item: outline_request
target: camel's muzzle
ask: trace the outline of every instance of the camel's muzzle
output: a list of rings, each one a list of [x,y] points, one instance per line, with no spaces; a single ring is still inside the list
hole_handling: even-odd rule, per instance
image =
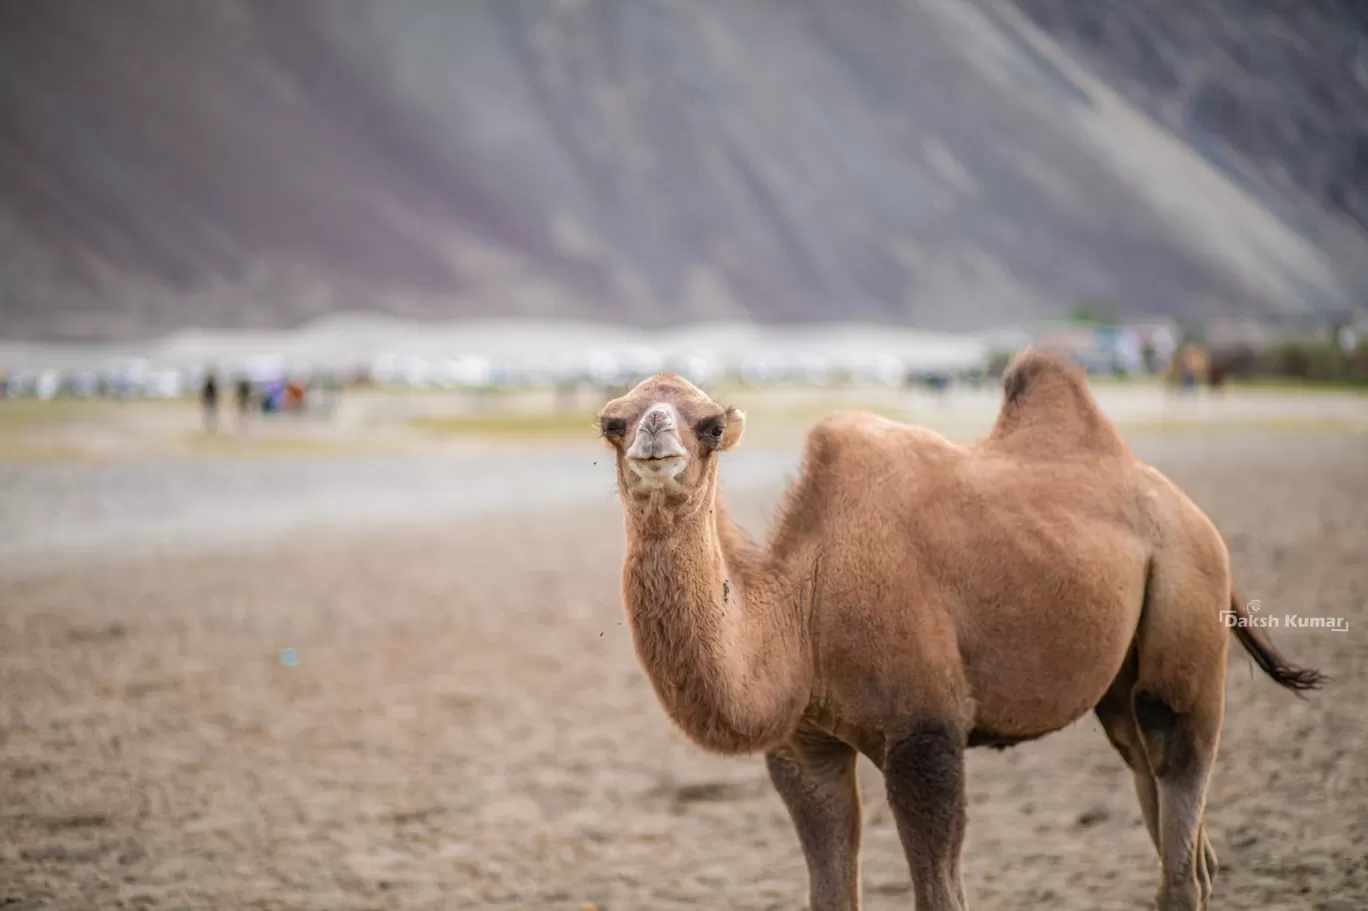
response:
[[[642,416],[632,443],[626,454],[633,471],[643,478],[671,478],[679,474],[685,467],[687,453],[677,434],[674,410],[670,405],[662,403],[653,407]]]

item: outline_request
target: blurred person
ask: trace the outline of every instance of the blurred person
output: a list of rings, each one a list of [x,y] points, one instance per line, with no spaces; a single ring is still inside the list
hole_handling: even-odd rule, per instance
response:
[[[245,428],[247,421],[251,404],[252,386],[249,378],[244,375],[239,377],[235,385],[235,396],[239,428]]]
[[[1177,350],[1169,364],[1165,379],[1169,388],[1180,393],[1185,393],[1195,390],[1201,377],[1205,376],[1206,360],[1199,346],[1188,343]]]
[[[1183,388],[1188,391],[1196,391],[1201,381],[1207,377],[1209,360],[1206,349],[1202,346],[1195,344],[1189,347],[1183,378]]]
[[[212,368],[206,372],[201,391],[201,398],[206,433],[214,433],[217,429],[218,386],[216,373]]]
[[[288,412],[298,412],[303,409],[305,390],[304,382],[297,378],[291,378],[286,383],[282,394],[283,398],[282,410]]]
[[[280,411],[285,393],[285,380],[280,377],[274,377],[266,382],[262,400],[262,414],[272,414]]]

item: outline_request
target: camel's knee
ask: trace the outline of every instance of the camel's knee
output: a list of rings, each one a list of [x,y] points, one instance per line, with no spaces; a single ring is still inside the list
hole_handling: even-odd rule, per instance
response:
[[[1164,699],[1144,689],[1138,689],[1133,696],[1133,712],[1143,748],[1151,770],[1157,779],[1192,773],[1202,774],[1201,770],[1211,762],[1216,733],[1209,719],[1197,713],[1179,713]]]
[[[770,751],[765,756],[766,766],[773,785],[789,809],[804,840],[825,841],[835,837],[858,838],[860,809],[854,750],[835,741],[826,742],[806,741],[796,737],[791,742]]]
[[[918,726],[891,744],[886,754],[884,770],[890,802],[912,829],[928,832],[951,832],[957,828],[965,811],[964,782],[964,748],[962,734],[949,724],[931,724]]]
[[[1147,758],[1155,777],[1162,777],[1172,766],[1177,755],[1176,744],[1178,726],[1178,716],[1167,702],[1145,691],[1136,691],[1133,697],[1133,711]]]
[[[773,786],[786,799],[790,793],[800,793],[806,790],[804,770],[798,758],[791,749],[785,746],[773,749],[765,754],[766,767]]]
[[[840,784],[853,777],[856,753],[852,748],[829,737],[809,735],[799,731],[786,743],[767,752],[765,758],[768,771],[773,782],[780,790],[809,789],[828,784]]]

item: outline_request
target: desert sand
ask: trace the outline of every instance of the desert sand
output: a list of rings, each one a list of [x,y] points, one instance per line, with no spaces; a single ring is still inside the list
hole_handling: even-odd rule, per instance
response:
[[[0,908],[10,909],[426,909],[430,908],[803,909],[807,882],[797,839],[758,759],[705,757],[671,728],[634,660],[617,593],[622,526],[604,453],[570,446],[525,457],[456,455],[330,467],[334,494],[310,493],[328,534],[256,540],[249,516],[271,489],[272,462],[246,459],[216,463],[206,481],[180,484],[171,468],[5,466],[4,523],[11,545],[0,572]],[[1135,446],[1206,508],[1227,538],[1240,591],[1270,613],[1344,618],[1349,631],[1275,630],[1287,654],[1332,676],[1328,689],[1302,700],[1267,681],[1237,647],[1232,652],[1226,722],[1207,820],[1222,866],[1214,906],[1224,909],[1347,911],[1368,907],[1368,519],[1368,435],[1220,432]],[[966,880],[974,909],[1147,909],[1158,872],[1125,769],[1091,716],[1038,743],[970,754]],[[910,884],[877,770],[863,761],[865,906],[872,911],[911,908]],[[482,488],[496,468],[537,493],[513,503],[461,510],[449,495],[419,523],[367,524],[363,515],[407,491]],[[738,466],[734,500],[746,527],[761,533],[793,453]],[[106,534],[59,548],[97,509],[95,496],[116,516],[143,511],[129,534],[144,546]],[[190,519],[157,526],[169,502]],[[350,488],[357,493],[345,509],[323,507]],[[236,522],[240,534],[215,533],[216,524]],[[199,550],[170,547],[199,535]]]

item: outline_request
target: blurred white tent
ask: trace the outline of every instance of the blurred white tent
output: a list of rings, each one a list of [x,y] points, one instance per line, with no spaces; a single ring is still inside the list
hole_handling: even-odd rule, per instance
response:
[[[110,361],[139,364],[142,371],[176,370],[191,378],[207,367],[264,380],[299,372],[347,372],[366,368],[381,382],[415,385],[469,386],[498,382],[561,382],[578,379],[607,384],[669,368],[702,383],[713,382],[732,370],[759,381],[783,378],[822,383],[838,373],[869,381],[897,382],[909,372],[945,373],[983,368],[996,343],[986,335],[937,333],[868,324],[833,323],[775,327],[742,322],[699,323],[653,332],[621,326],[559,320],[504,320],[424,322],[383,315],[334,314],[293,331],[181,331],[145,343],[101,346],[0,343],[0,367],[13,371],[97,369]]]

